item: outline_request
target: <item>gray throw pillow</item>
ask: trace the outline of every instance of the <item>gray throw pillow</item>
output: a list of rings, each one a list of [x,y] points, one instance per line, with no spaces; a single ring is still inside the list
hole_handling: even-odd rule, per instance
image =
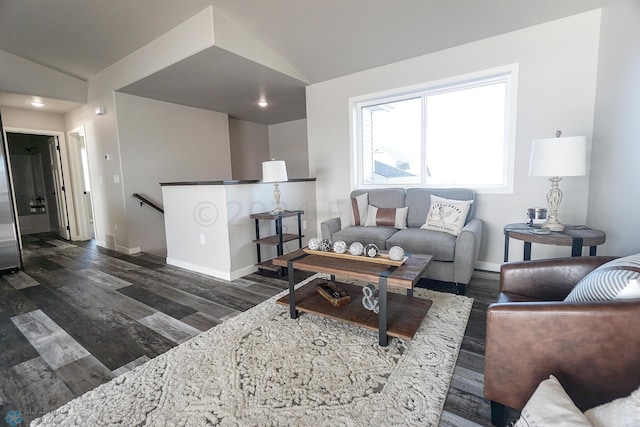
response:
[[[578,283],[565,299],[566,302],[583,302],[606,301],[621,299],[640,299],[640,254],[633,255],[616,259],[602,265],[594,270],[582,279]]]

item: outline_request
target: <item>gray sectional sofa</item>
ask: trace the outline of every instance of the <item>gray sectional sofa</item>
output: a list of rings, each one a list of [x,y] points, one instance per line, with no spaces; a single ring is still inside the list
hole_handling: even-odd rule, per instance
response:
[[[364,244],[374,243],[382,250],[387,250],[394,246],[400,246],[408,253],[426,254],[434,256],[434,261],[423,276],[425,278],[455,283],[458,293],[463,294],[473,272],[478,256],[482,232],[482,221],[474,217],[476,209],[474,202],[468,212],[464,227],[457,237],[446,232],[421,229],[426,220],[432,195],[447,199],[462,200],[476,200],[473,190],[452,188],[448,189],[414,188],[407,189],[397,188],[383,188],[385,189],[355,190],[351,193],[352,199],[368,192],[368,204],[381,208],[395,208],[408,207],[406,229],[398,229],[386,226],[350,226],[342,229],[340,217],[332,218],[321,223],[322,237],[333,242],[342,240],[349,244],[358,241]]]

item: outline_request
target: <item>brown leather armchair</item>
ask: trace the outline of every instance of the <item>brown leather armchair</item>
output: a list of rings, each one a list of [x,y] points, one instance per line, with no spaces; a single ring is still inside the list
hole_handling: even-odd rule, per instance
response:
[[[614,257],[593,256],[506,263],[501,268],[499,301],[489,306],[487,316],[484,391],[485,397],[491,401],[492,421],[493,425],[504,425],[505,406],[518,410],[523,408],[539,384],[551,374],[557,377],[578,408],[584,410],[629,394],[640,386],[640,300],[581,303],[567,303],[562,301],[583,276]]]

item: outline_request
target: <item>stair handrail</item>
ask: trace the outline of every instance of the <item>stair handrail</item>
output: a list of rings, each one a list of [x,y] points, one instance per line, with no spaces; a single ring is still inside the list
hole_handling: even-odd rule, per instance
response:
[[[163,214],[164,214],[164,212],[163,208],[152,202],[143,196],[137,193],[133,193],[132,196],[140,201],[140,206],[142,206],[146,204]]]

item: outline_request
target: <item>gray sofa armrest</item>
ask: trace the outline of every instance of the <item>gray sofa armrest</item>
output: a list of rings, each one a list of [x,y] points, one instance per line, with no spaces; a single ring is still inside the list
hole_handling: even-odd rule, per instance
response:
[[[472,218],[463,228],[457,239],[454,257],[454,283],[468,284],[473,273],[479,254],[482,231],[482,221],[476,218]]]
[[[321,225],[321,234],[323,239],[328,239],[333,242],[333,234],[341,229],[341,222],[339,217],[334,217],[336,218],[331,218],[322,222]]]

